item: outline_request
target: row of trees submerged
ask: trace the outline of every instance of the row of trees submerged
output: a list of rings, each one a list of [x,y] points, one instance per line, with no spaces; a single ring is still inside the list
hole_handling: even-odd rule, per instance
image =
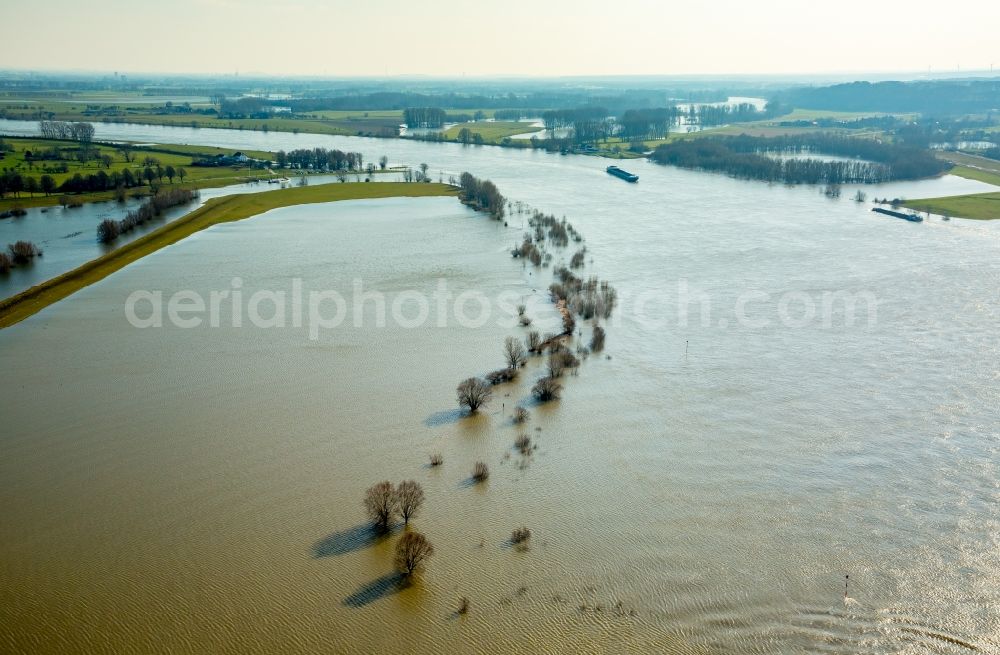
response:
[[[163,211],[172,207],[187,203],[198,198],[200,193],[196,190],[181,188],[162,189],[138,207],[127,212],[122,220],[106,219],[99,224],[97,230],[97,237],[100,242],[107,244],[113,242],[122,234],[127,233],[153,219],[161,215]]]
[[[937,158],[929,151],[916,147],[832,134],[816,134],[769,137],[758,137],[745,135],[695,138],[680,140],[658,146],[650,156],[654,162],[687,168],[723,172],[736,177],[792,184],[876,183],[897,180],[920,179],[940,174],[950,169],[950,164]],[[810,156],[813,153],[857,159],[832,161]],[[786,159],[780,155],[793,155]]]
[[[522,244],[511,251],[511,255],[536,268],[553,267],[553,279],[549,289],[549,300],[556,306],[560,328],[543,334],[531,328],[533,321],[524,304],[517,307],[520,327],[527,331],[524,337],[510,336],[505,338],[502,350],[504,367],[481,375],[470,377],[457,384],[456,393],[457,403],[471,415],[491,403],[495,388],[517,381],[532,359],[543,359],[542,374],[530,386],[530,396],[535,402],[546,403],[560,398],[565,375],[575,375],[589,355],[604,350],[605,331],[598,321],[609,318],[618,300],[614,288],[594,276],[584,279],[572,271],[585,268],[587,249],[582,245],[583,237],[567,220],[537,211],[531,212],[522,202],[509,202],[491,181],[480,179],[466,172],[457,180],[461,200],[473,209],[487,213],[495,220],[502,221],[508,212],[530,213]],[[403,532],[395,547],[394,563],[399,575],[396,584],[404,587],[434,553],[434,548],[424,534],[409,529],[410,520],[417,513],[425,498],[421,485],[414,481],[405,481],[396,486],[387,480],[372,485],[365,493],[363,504],[372,529],[376,534],[389,534],[402,526]],[[521,403],[513,409],[511,424],[519,433],[512,448],[524,458],[529,458],[538,447],[522,428],[531,418],[529,410]],[[513,528],[505,545],[525,552],[532,537],[532,530],[524,525]],[[487,462],[476,461],[464,483],[472,485],[484,484],[491,476]],[[555,265],[556,254],[573,244],[577,244],[566,265]],[[465,596],[458,598],[457,614],[466,614],[472,602]],[[591,321],[589,340],[585,340],[577,319]],[[436,452],[430,455],[430,467],[443,467],[444,457]],[[326,552],[325,542],[317,544],[317,552]]]

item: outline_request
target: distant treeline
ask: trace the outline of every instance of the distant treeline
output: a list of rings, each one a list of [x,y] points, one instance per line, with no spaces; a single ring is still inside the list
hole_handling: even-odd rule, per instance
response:
[[[678,123],[680,117],[685,116],[692,123],[707,127],[769,118],[785,111],[783,107],[775,103],[769,103],[766,109],[761,111],[749,103],[734,105],[707,105],[693,106],[684,112],[677,106],[626,109],[616,117],[606,106],[587,106],[571,109],[549,110],[542,113],[542,118],[545,129],[550,130],[571,126],[576,141],[580,143],[592,143],[611,136],[619,136],[628,141],[639,141],[664,138],[672,126]]]
[[[814,127],[848,129],[872,129],[887,130],[894,129],[904,124],[903,120],[891,115],[875,116],[847,120],[827,117],[813,120],[792,120],[776,121],[777,125],[783,127]]]
[[[346,152],[336,149],[329,149],[319,147],[310,149],[297,149],[287,152],[281,150],[276,153],[275,158],[277,165],[283,168],[291,166],[296,168],[322,170],[361,170],[363,166],[363,155],[358,152]]]
[[[220,118],[240,119],[245,118],[266,118],[270,116],[270,110],[269,103],[262,98],[256,97],[222,98],[221,96],[217,98],[219,105],[218,114]]]
[[[709,127],[735,123],[767,119],[788,112],[787,108],[777,102],[769,102],[763,110],[759,110],[753,103],[741,103],[733,105],[706,105],[692,106],[687,113],[689,121],[704,127]]]
[[[650,158],[655,162],[689,168],[722,172],[742,178],[797,184],[877,183],[893,180],[925,178],[945,171],[951,166],[925,150],[908,146],[882,143],[873,140],[826,134],[770,137],[733,136],[729,137],[709,137],[681,140],[658,146]],[[813,157],[786,159],[767,155],[813,153],[859,158],[859,161],[824,161]]]
[[[786,104],[801,108],[853,111],[909,112],[948,115],[984,112],[1000,108],[1000,80],[937,80],[906,82],[893,81],[876,83],[866,82],[856,82],[816,88],[795,88],[780,94],[780,100]]]
[[[711,102],[725,100],[728,91],[719,89],[681,88],[651,88],[620,91],[601,90],[597,91],[575,90],[558,91],[540,90],[517,92],[506,90],[493,93],[423,93],[406,91],[359,93],[345,91],[333,92],[327,97],[314,97],[275,101],[273,103],[291,107],[294,113],[305,113],[324,110],[403,110],[409,107],[441,107],[467,110],[488,108],[501,110],[505,109],[532,110],[530,115],[538,115],[538,108],[560,109],[599,104],[610,109],[612,113],[619,114],[629,108],[650,108],[662,106],[665,98],[674,98],[682,102]],[[511,120],[497,116],[502,120]]]
[[[445,110],[439,107],[409,107],[404,110],[403,117],[403,121],[409,127],[439,128],[444,125],[446,118],[446,114]]]

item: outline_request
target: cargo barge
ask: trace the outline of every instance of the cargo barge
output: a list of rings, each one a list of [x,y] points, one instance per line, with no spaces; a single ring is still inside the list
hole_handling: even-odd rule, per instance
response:
[[[607,167],[606,172],[621,179],[634,183],[638,181],[639,177],[636,175],[628,172],[616,166],[612,165]]]
[[[923,218],[917,214],[909,213],[909,214],[901,212],[879,208],[873,208],[872,211],[878,213],[906,220],[912,222],[922,222]]]

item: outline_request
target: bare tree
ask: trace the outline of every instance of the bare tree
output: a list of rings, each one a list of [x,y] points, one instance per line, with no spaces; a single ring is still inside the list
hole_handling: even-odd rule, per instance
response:
[[[379,166],[381,170],[386,170],[388,163],[388,157],[384,155],[380,157],[379,162]]]
[[[398,507],[396,493],[390,481],[383,481],[374,485],[367,490],[364,501],[367,514],[378,529],[384,530],[388,528]]]
[[[424,500],[424,492],[420,484],[412,480],[408,480],[400,483],[396,488],[396,505],[406,524],[418,511]]]
[[[395,563],[398,570],[408,577],[422,567],[426,560],[434,554],[434,548],[427,538],[423,534],[416,532],[406,532],[396,545]]]
[[[538,331],[533,330],[528,333],[527,340],[527,347],[530,352],[538,352],[542,342],[541,336]]]
[[[555,378],[560,377],[566,369],[578,368],[580,363],[578,358],[572,353],[565,349],[560,349],[551,351],[548,363],[549,376]]]
[[[470,377],[459,384],[457,388],[457,397],[459,405],[469,408],[470,413],[474,413],[482,406],[488,403],[492,395],[491,385],[486,381],[480,378]]]
[[[525,364],[527,358],[524,346],[518,339],[509,336],[505,339],[504,348],[504,356],[509,367],[515,369]]]

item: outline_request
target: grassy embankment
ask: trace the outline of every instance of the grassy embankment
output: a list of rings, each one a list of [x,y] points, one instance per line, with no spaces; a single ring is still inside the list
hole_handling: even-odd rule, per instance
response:
[[[57,186],[77,174],[85,177],[102,171],[108,174],[130,169],[133,175],[140,176],[145,166],[145,157],[152,157],[164,168],[168,166],[185,169],[184,186],[190,188],[210,188],[269,177],[266,171],[244,167],[196,167],[191,165],[193,158],[212,157],[218,154],[232,154],[232,150],[207,146],[167,145],[137,147],[132,150],[133,161],[127,162],[119,149],[113,146],[94,144],[98,156],[82,163],[74,157],[79,145],[74,142],[34,138],[4,137],[6,143],[14,147],[14,152],[7,151],[0,161],[0,169],[7,169],[38,180],[43,175],[51,175]],[[21,192],[18,196],[8,195],[0,200],[0,212],[17,206],[24,207],[53,206],[57,204],[62,193],[57,191],[51,194]],[[74,201],[87,202],[112,200],[116,192],[110,190],[101,192],[68,194]],[[25,152],[39,153],[57,147],[63,154],[63,159],[26,161]],[[273,153],[258,151],[243,151],[250,157],[271,160]],[[129,194],[149,193],[149,185],[131,187],[125,191]],[[176,175],[172,183],[165,177],[161,187],[182,183]],[[112,157],[107,167],[99,158],[105,155]],[[66,165],[67,172],[56,172],[56,167]]]
[[[905,207],[915,210],[945,216],[982,220],[1000,219],[1000,192],[945,197],[911,200],[903,203]]]
[[[149,254],[179,241],[197,232],[217,224],[241,220],[276,208],[302,204],[373,198],[441,196],[456,195],[457,189],[447,184],[386,182],[382,183],[334,183],[248,194],[238,194],[210,200],[202,207],[183,217],[77,268],[0,302],[0,329],[15,324],[75,292],[100,280]]]
[[[1000,192],[987,192],[987,193],[909,200],[903,205],[914,210],[928,212],[939,215],[980,220],[1000,219]],[[1000,187],[1000,161],[960,152],[940,152],[937,156],[957,165],[949,173],[994,185]]]

